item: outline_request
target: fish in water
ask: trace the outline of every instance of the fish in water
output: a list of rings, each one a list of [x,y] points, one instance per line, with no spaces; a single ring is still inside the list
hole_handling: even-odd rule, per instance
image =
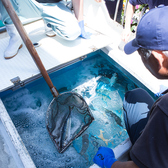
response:
[[[114,72],[110,69],[102,69],[98,71],[98,75],[104,76],[110,79],[112,76]]]
[[[112,77],[109,79],[105,77],[100,78],[98,82],[99,82],[97,85],[96,89],[96,93],[101,96],[102,96],[103,99],[106,99],[107,98],[111,100],[110,94],[113,89],[112,86],[116,83],[117,77],[118,76],[117,73],[113,73]]]
[[[66,92],[68,91],[67,87],[63,87],[59,89],[58,90],[59,93]]]
[[[90,135],[90,139],[93,146],[97,149],[101,146],[105,146],[105,143],[101,138],[93,136],[92,134],[88,134]]]
[[[123,127],[122,123],[121,125],[122,122],[120,117],[119,117],[113,112],[107,109],[105,109],[106,114],[112,117],[113,119],[114,117],[114,119],[119,126]]]
[[[110,87],[112,87],[115,82],[116,82],[118,74],[116,73],[114,73],[110,79]]]
[[[89,146],[89,135],[88,134],[84,134],[82,137],[82,148],[80,154],[83,155],[85,154]]]

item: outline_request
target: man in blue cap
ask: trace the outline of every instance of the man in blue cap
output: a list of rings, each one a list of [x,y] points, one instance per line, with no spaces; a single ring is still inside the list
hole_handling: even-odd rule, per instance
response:
[[[168,15],[166,6],[160,5],[156,10],[152,10],[152,12],[149,12],[140,22],[140,24],[137,29],[136,38],[130,42],[126,44],[124,50],[126,54],[130,54],[137,50],[141,56],[143,61],[145,65],[152,74],[158,78],[164,79],[162,78],[168,79],[168,59],[167,55],[168,45],[167,27],[168,26],[167,17]],[[166,12],[164,16],[162,12]]]
[[[168,103],[167,105],[168,97],[168,90],[164,91],[163,95],[155,102],[149,94],[144,90],[139,88],[127,92],[123,104],[125,125],[129,136],[133,146],[130,152],[130,161],[122,162],[116,160],[112,149],[105,147],[100,147],[98,151],[93,160],[98,165],[103,168],[128,168],[138,168],[136,167],[145,168],[164,168],[168,167],[168,158],[167,160],[168,152]],[[137,29],[136,38],[130,42],[126,44],[124,49],[126,54],[130,54],[138,50],[139,53],[145,65],[153,75],[154,75],[158,78],[168,79],[168,57],[167,53],[168,49],[168,24],[167,20],[168,12],[168,6],[161,5],[158,8],[152,9],[142,17]]]

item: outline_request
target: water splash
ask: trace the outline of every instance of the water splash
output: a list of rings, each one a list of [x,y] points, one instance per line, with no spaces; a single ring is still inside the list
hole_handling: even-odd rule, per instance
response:
[[[93,123],[89,127],[80,137],[76,139],[70,147],[63,154],[59,154],[49,136],[45,126],[45,117],[48,106],[52,99],[53,98],[46,84],[40,81],[30,88],[24,88],[14,92],[14,93],[2,98],[3,102],[22,139],[36,166],[36,167],[53,168],[71,167],[76,168],[85,168],[93,164],[93,158],[100,146],[107,146],[113,148],[123,141],[128,137],[123,121],[122,102],[125,92],[128,88],[135,88],[135,85],[127,79],[103,57],[98,55],[91,59],[82,61],[78,66],[73,66],[67,70],[65,70],[54,73],[52,80],[54,84],[60,92],[70,91],[74,91],[78,93],[85,99],[91,110],[95,119]],[[64,135],[68,137],[68,133]],[[105,132],[100,132],[101,130]]]

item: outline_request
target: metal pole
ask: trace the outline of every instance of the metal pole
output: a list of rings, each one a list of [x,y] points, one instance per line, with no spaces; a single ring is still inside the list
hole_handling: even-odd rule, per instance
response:
[[[115,14],[114,16],[114,20],[115,22],[117,17],[119,5],[120,4],[120,0],[118,0],[116,4]]]
[[[128,2],[128,0],[126,0],[125,8],[124,11],[124,15],[122,19],[122,27],[124,25],[125,17],[126,17],[126,13]]]

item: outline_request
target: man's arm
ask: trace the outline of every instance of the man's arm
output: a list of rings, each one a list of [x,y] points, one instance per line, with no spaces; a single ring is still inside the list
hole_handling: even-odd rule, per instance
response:
[[[138,168],[138,167],[133,161],[129,161],[123,162],[117,161],[113,163],[111,167],[112,168]]]
[[[130,27],[131,25],[131,20],[133,16],[135,10],[135,6],[134,6],[130,3],[128,1],[128,4],[126,14],[125,25],[125,29],[123,31],[122,36],[122,40],[125,42],[127,42],[131,33]]]
[[[108,168],[138,168],[138,166],[132,161],[121,162],[116,160],[113,150],[107,147],[99,147],[99,148],[96,154],[93,159],[94,163],[95,163],[99,166],[103,168],[105,167]]]

